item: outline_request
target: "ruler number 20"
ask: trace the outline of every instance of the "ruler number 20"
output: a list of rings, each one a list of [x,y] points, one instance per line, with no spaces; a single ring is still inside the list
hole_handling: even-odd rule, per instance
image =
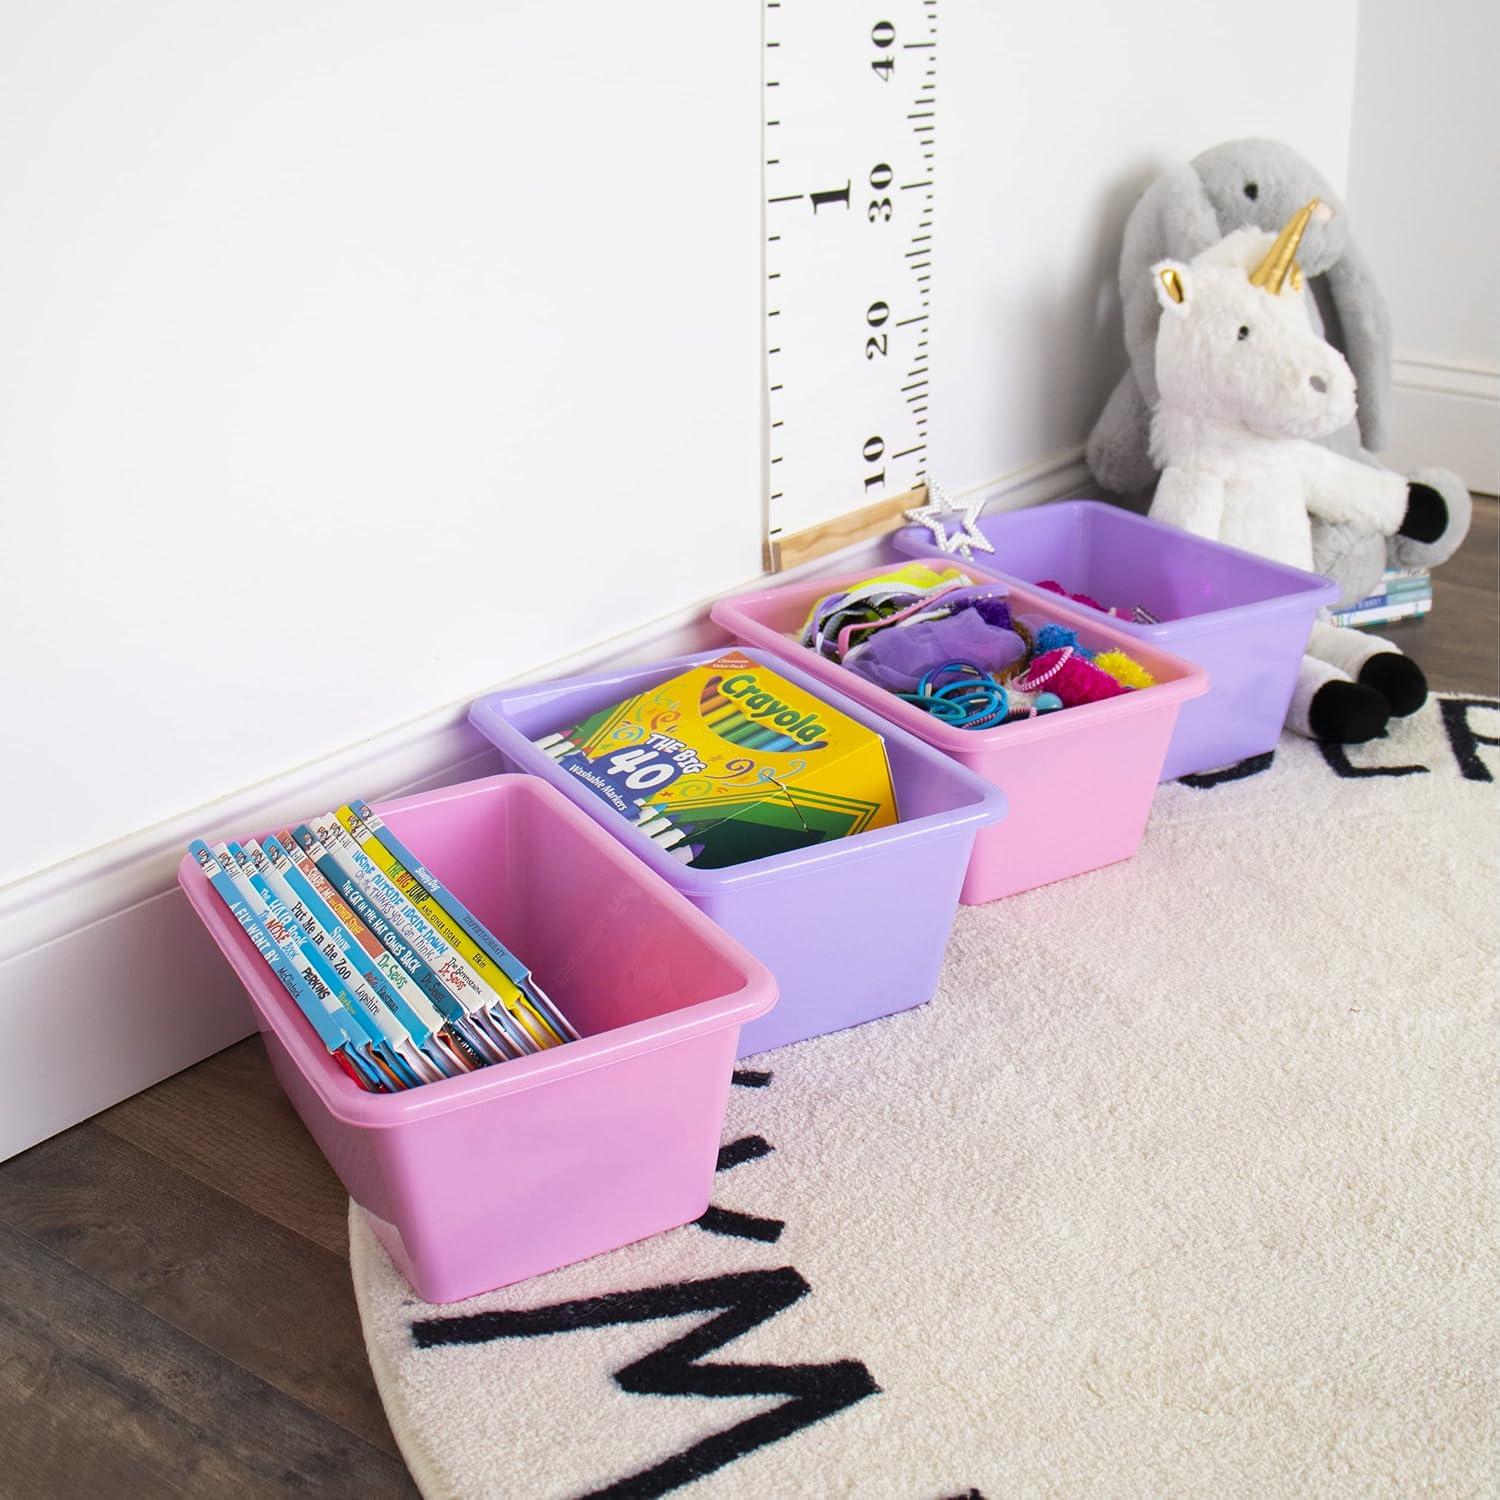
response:
[[[896,33],[892,22],[882,20],[876,23],[871,32],[871,40],[874,46],[883,52],[893,47]],[[870,61],[872,70],[883,82],[890,82],[895,60],[892,52]]]

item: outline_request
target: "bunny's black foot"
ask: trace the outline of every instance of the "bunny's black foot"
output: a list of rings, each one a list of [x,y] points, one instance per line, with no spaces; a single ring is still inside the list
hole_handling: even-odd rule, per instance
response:
[[[1417,711],[1427,701],[1428,687],[1423,671],[1416,662],[1398,652],[1386,651],[1370,657],[1361,665],[1357,683],[1374,690],[1384,698],[1393,717],[1405,717]]]
[[[1333,679],[1324,683],[1313,696],[1308,711],[1308,725],[1314,739],[1343,744],[1360,744],[1379,737],[1385,732],[1392,710],[1383,694],[1371,686],[1342,679]]]
[[[1442,537],[1449,524],[1449,507],[1440,492],[1428,484],[1413,480],[1408,483],[1408,506],[1398,534],[1419,542],[1432,543]]]

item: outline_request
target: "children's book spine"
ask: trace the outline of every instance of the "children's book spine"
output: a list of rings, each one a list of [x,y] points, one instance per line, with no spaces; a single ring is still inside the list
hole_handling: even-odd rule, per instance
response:
[[[216,894],[250,939],[256,950],[283,988],[296,1003],[330,1052],[335,1050],[345,1042],[341,1029],[336,1027],[298,970],[271,937],[259,917],[244,900],[218,861],[202,840],[196,839],[189,844],[189,851]]]
[[[381,971],[346,927],[338,914],[306,880],[277,838],[269,835],[262,845],[273,874],[331,936],[344,956],[401,1028],[418,1047],[425,1047],[434,1028],[389,984]]]
[[[408,1064],[395,1058],[381,1028],[378,1003],[361,998],[311,932],[304,912],[299,919],[239,844],[231,840],[227,845],[214,847],[222,862],[227,857],[232,860],[246,886],[261,901],[263,908],[286,935],[285,947],[288,942],[306,958],[335,998],[353,1020],[355,1036],[361,1037],[371,1057],[397,1088],[405,1088],[417,1081]],[[267,925],[275,937],[278,927]]]
[[[542,1012],[543,1018],[557,1035],[567,1040],[578,1040],[578,1033],[536,984],[530,970],[417,857],[390,827],[362,800],[353,799],[348,805],[354,817],[368,829],[389,853],[395,863],[392,867],[422,887],[455,924],[463,928],[478,946]],[[402,887],[402,879],[388,870],[397,885]]]
[[[332,812],[313,822],[314,831],[328,849],[335,854],[369,900],[409,939],[463,1008],[465,1032],[490,1059],[498,1061],[525,1056],[538,1050],[523,1029],[507,1016],[498,1016],[490,1009],[496,999],[493,990],[412,903],[406,894],[385,876],[366,852],[353,840]]]
[[[371,1018],[386,1043],[425,1082],[438,1081],[448,1073],[427,1051],[430,1033],[388,987],[332,911],[291,867],[284,850],[273,836],[268,836],[264,844],[249,842],[243,847],[255,869],[261,874],[323,953],[337,974]]]
[[[1417,618],[1431,612],[1431,600],[1419,600],[1402,603],[1382,603],[1335,612],[1331,616],[1334,624],[1352,628],[1396,623],[1403,620]]]
[[[356,914],[353,907],[337,891],[288,829],[278,836],[278,841],[296,871],[327,904],[344,928],[369,958],[389,988],[399,996],[428,1031],[441,1039],[452,1055],[452,1037],[445,1031],[449,1023],[417,979]],[[483,1066],[483,1058],[460,1056],[462,1071]],[[418,954],[410,954],[412,964],[427,969]],[[431,982],[441,990],[435,974]]]
[[[442,979],[410,937],[377,906],[354,875],[324,843],[311,823],[300,823],[293,830],[293,840],[355,912],[417,984],[481,1065],[505,1059],[505,1053],[498,1053],[468,1025],[468,1013],[460,995]]]
[[[466,981],[457,965],[442,958],[434,947],[423,942],[402,904],[377,889],[375,883],[358,880],[352,860],[347,866],[348,852],[329,846],[334,832],[325,818],[299,825],[293,832],[295,841],[389,951],[394,954],[465,1042],[486,1062],[505,1060],[521,1054],[501,1048],[471,1021],[467,990],[483,993],[476,980]]]
[[[279,836],[279,841],[300,875],[316,890],[380,971],[391,988],[403,998],[439,1041],[460,1072],[484,1066],[486,1061],[460,1033],[432,999],[419,976],[424,970],[433,990],[449,1002],[451,998],[425,964],[398,936],[392,940],[403,956],[387,947],[330,883],[326,875],[317,867],[308,851],[299,845],[290,829]],[[461,1016],[461,1008],[452,1002],[456,1014]]]
[[[552,1047],[563,1041],[517,985],[485,953],[392,854],[346,804],[332,815],[349,839],[366,855],[386,880],[410,903],[495,993],[515,1024],[523,1029],[536,1048]]]
[[[225,850],[222,855],[210,849],[202,840],[194,840],[189,849],[214,889],[331,1054],[342,1058],[365,1089],[384,1090],[384,1076],[365,1058],[349,1028],[348,1019],[314,969],[285,940],[286,935],[236,873],[231,873],[234,863]]]
[[[539,1049],[522,1027],[505,1012],[492,1011],[497,992],[469,961],[467,956],[447,941],[401,889],[388,878],[361,845],[355,841],[333,813],[314,821],[313,828],[328,848],[338,856],[376,906],[415,942],[420,952],[462,1000],[471,1026],[493,1037],[502,1057],[524,1056]]]

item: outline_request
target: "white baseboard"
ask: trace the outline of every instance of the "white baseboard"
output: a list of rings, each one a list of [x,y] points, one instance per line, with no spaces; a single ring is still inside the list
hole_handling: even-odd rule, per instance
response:
[[[1084,459],[1084,446],[1081,444],[1037,461],[989,483],[972,487],[954,496],[960,501],[979,494],[986,496],[983,509],[987,513],[1017,509],[1054,499],[1096,493],[1098,487]]]
[[[464,700],[0,888],[0,1009],[11,1041],[0,1060],[0,1161],[98,1112],[248,1035],[255,1027],[242,989],[182,896],[174,875],[187,843],[194,836],[235,836],[333,805],[355,791],[368,796],[393,796],[496,772],[499,757],[468,724]],[[707,619],[705,600],[577,655],[540,666],[527,678],[537,680],[707,648],[726,639]],[[987,508],[1000,509],[1055,498],[1088,484],[1080,447],[970,491],[988,495]],[[881,553],[878,539],[771,578],[773,583],[854,566]]]
[[[1395,438],[1381,458],[1393,468],[1406,473],[1425,466],[1440,466],[1456,471],[1473,492],[1500,494],[1500,370],[1419,357],[1405,357],[1394,360],[1393,407],[1390,426]]]

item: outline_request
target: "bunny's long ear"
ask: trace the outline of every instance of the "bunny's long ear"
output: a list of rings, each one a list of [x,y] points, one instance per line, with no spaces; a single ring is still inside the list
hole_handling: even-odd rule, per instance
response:
[[[1157,299],[1163,311],[1178,317],[1185,317],[1189,311],[1194,289],[1194,274],[1185,263],[1173,260],[1163,260],[1152,267],[1151,276]]]
[[[1201,180],[1193,166],[1184,163],[1160,176],[1144,193],[1127,221],[1120,260],[1120,281],[1126,349],[1134,375],[1148,408],[1156,402],[1155,363],[1156,332],[1160,308],[1147,273],[1166,256],[1186,262],[1221,239],[1223,231]],[[1144,431],[1139,438],[1144,447]]]
[[[1341,256],[1320,279],[1336,317],[1328,318],[1323,296],[1318,299],[1325,314],[1325,337],[1343,352],[1356,378],[1358,389],[1358,422],[1362,445],[1370,452],[1379,452],[1386,444],[1392,373],[1392,337],[1388,306],[1368,265],[1351,238],[1347,241]]]

